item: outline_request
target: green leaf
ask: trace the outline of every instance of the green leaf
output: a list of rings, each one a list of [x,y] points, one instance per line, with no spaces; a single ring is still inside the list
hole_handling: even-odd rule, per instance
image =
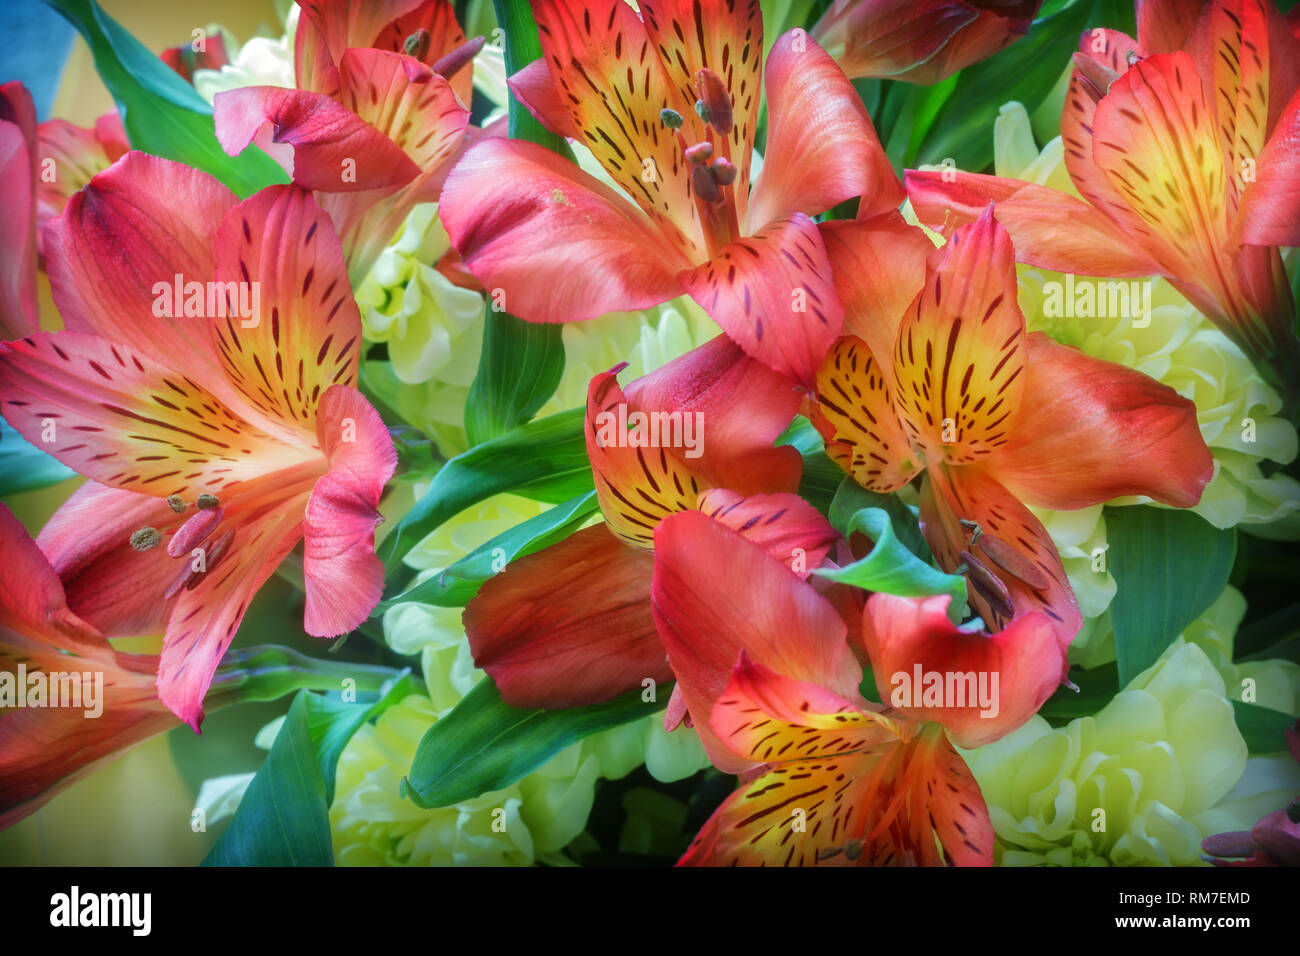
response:
[[[5,421],[0,418],[0,497],[40,488],[75,477],[76,473],[38,447],[28,443],[22,435]]]
[[[327,811],[333,798],[337,760],[349,740],[364,723],[410,693],[413,683],[405,674],[375,703],[349,703],[301,690],[295,698],[264,763],[250,783],[229,826],[202,863],[206,866],[333,866],[333,852]]]
[[[490,294],[485,318],[484,337],[477,373],[468,395],[465,407],[465,426],[470,443],[476,445],[500,435],[528,421],[554,393],[560,382],[565,367],[565,351],[562,340],[562,325],[525,322],[507,313],[492,311]]]
[[[798,490],[799,495],[824,514],[828,512],[834,497],[844,478],[844,471],[825,454],[823,441],[820,435],[807,419],[802,416],[797,416],[775,442],[776,446],[792,446],[803,456],[801,481]]]
[[[469,506],[503,491],[513,491],[555,504],[593,489],[594,485],[583,434],[584,409],[574,409],[523,425],[451,459],[437,474],[427,492],[376,549],[390,577],[389,592],[394,595],[406,584],[401,562],[407,551],[439,526]]]
[[[1256,704],[1233,699],[1232,703],[1237,727],[1245,740],[1250,754],[1267,754],[1285,750],[1289,747],[1285,732],[1296,724],[1297,717]]]
[[[211,107],[191,86],[103,11],[95,0],[45,0],[80,32],[91,49],[97,71],[117,103],[131,147],[168,159],[189,164],[218,178],[243,199],[267,185],[290,182],[288,176],[276,162],[256,147],[250,147],[237,157],[227,156],[215,137]]]
[[[1109,567],[1118,589],[1110,608],[1115,634],[1119,686],[1126,686],[1130,680],[1155,662],[1174,639],[1221,595],[1231,572],[1236,548],[1235,531],[1220,531],[1190,511],[1138,506],[1105,509]]]
[[[553,395],[561,380],[565,359],[561,325],[530,323],[505,312],[495,311],[494,290],[489,290],[483,345],[477,372],[465,406],[465,426],[470,443],[477,445],[530,420],[537,410]],[[518,0],[494,0],[495,13],[504,35],[504,56],[507,75],[513,75],[542,56],[538,30],[529,5]],[[546,129],[511,93],[508,108],[508,137],[537,143],[573,161],[573,153],[564,138]]]
[[[950,95],[944,101],[917,157],[921,163],[937,164],[950,157],[962,170],[981,171],[993,161],[993,127],[1002,105],[1010,101],[1020,101],[1030,113],[1052,90],[1069,61],[1086,26],[1098,16],[1095,3],[1077,0],[1057,12],[1033,22],[1029,34],[990,59],[962,70]]]
[[[463,607],[477,594],[483,583],[516,558],[537,552],[557,543],[579,529],[599,508],[595,492],[591,491],[563,503],[496,536],[438,574],[397,596],[380,602],[371,616],[378,617],[391,606],[401,603],[414,602],[444,607]]]
[[[1117,666],[1113,663],[1086,670],[1074,668],[1068,678],[1079,687],[1078,693],[1064,686],[1059,687],[1037,713],[1054,726],[1061,726],[1078,717],[1094,715],[1109,703],[1119,691]]]
[[[493,680],[485,676],[449,714],[437,721],[420,742],[408,777],[403,782],[403,794],[422,808],[446,807],[503,788],[523,778],[564,748],[592,734],[650,715],[661,709],[660,703],[642,701],[643,690],[635,690],[605,703],[563,710],[517,709],[505,705]],[[656,695],[669,693],[669,685],[656,688]]]
[[[932,563],[932,554],[921,530],[916,512],[894,494],[884,495],[868,491],[841,471],[842,480],[838,487],[827,515],[833,526],[847,536],[849,525],[854,515],[863,508],[881,508],[889,514],[893,531],[906,549],[926,563]]]
[[[897,507],[890,510],[883,507],[866,507],[856,510],[846,522],[837,525],[846,537],[855,532],[863,533],[874,542],[874,546],[864,558],[840,569],[819,569],[814,572],[820,577],[872,591],[911,597],[946,594],[953,598],[949,606],[949,615],[955,622],[960,621],[966,602],[966,580],[962,577],[941,572],[919,558],[903,545],[894,532],[891,511],[897,514]],[[831,508],[833,524],[846,513],[842,501],[839,507],[833,502]]]

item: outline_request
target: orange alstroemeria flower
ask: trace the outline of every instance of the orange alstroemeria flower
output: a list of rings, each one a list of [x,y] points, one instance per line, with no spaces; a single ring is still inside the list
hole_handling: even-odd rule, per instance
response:
[[[940,565],[950,573],[964,568],[971,584],[971,603],[991,630],[1002,630],[1026,610],[1040,610],[1051,618],[1063,647],[1075,637],[1082,620],[1053,541],[1024,504],[1059,510],[1079,509],[1127,495],[1143,495],[1179,508],[1196,504],[1213,471],[1213,460],[1198,430],[1194,404],[1136,370],[1091,358],[1040,333],[1027,334],[1017,299],[1015,257],[1010,238],[989,209],[974,223],[957,229],[944,247],[934,249],[919,231],[899,223],[894,235],[850,221],[822,225],[846,312],[846,331],[819,370],[814,417],[826,440],[827,453],[864,488],[881,493],[894,492],[921,476],[921,514],[924,534]],[[871,281],[882,269],[890,281]]]
[[[1186,3],[1141,3],[1137,41],[1117,31],[1095,30],[1083,35],[1061,121],[1066,166],[1082,199],[1017,180],[965,173],[907,171],[908,194],[922,222],[945,230],[978,217],[990,201],[997,202],[997,218],[1010,232],[1020,260],[1042,268],[1089,276],[1164,276],[1252,357],[1272,364],[1279,382],[1294,391],[1300,381],[1300,346],[1295,332],[1296,310],[1278,247],[1300,245],[1300,43],[1270,0],[1230,0],[1206,5],[1198,22]]]
[[[653,602],[655,619],[685,703],[710,759],[722,770],[743,774],[741,787],[712,815],[678,865],[992,865],[994,832],[979,788],[939,723],[919,721],[900,711],[865,701],[858,692],[863,672],[846,639],[846,624],[829,601],[758,545],[703,513],[686,512],[668,517],[657,528]],[[1045,620],[1038,626],[1051,637]]]
[[[594,376],[589,389],[585,437],[604,523],[579,531],[550,548],[513,561],[486,584],[466,609],[464,623],[476,663],[495,679],[505,700],[514,706],[561,708],[599,702],[640,685],[646,677],[662,682],[672,679],[649,606],[655,529],[667,514],[700,508],[741,531],[807,575],[822,562],[837,535],[823,516],[796,495],[801,461],[795,449],[772,444],[797,411],[799,399],[790,382],[747,356],[723,335],[631,384],[624,394],[613,371]]]

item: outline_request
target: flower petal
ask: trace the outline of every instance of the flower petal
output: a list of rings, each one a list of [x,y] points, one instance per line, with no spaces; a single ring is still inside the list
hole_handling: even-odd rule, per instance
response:
[[[841,331],[844,312],[830,277],[830,267],[817,226],[801,212],[790,218],[771,222],[755,235],[727,244],[715,258],[693,270],[682,272],[678,277],[688,292],[746,353],[781,374],[811,388],[818,366]]]
[[[556,545],[514,561],[486,583],[466,609],[464,623],[476,664],[489,673],[510,706],[562,708],[602,702],[639,685],[646,677],[661,682],[672,679],[650,610],[649,595],[653,565],[651,556],[627,547],[605,527],[597,526],[577,532]]]
[[[881,145],[860,98],[841,69],[815,42],[792,30],[778,39],[769,56],[766,72],[769,124],[763,168],[753,191],[748,217],[751,232],[797,212],[815,216],[844,200],[862,196],[858,215],[865,219],[897,209],[905,194]]]
[[[990,472],[1012,495],[1037,506],[1058,510],[1075,510],[1128,495],[1144,495],[1177,507],[1195,506],[1213,473],[1214,461],[1199,431],[1195,404],[1148,376],[1120,365],[1095,359],[1051,340],[1040,332],[1029,335],[1025,392],[1034,398],[1024,403],[1011,424],[1010,439],[989,462]]]
[[[637,208],[570,162],[535,144],[489,137],[470,148],[447,179],[438,211],[452,242],[471,272],[489,289],[504,290],[504,305],[511,313],[531,321],[558,322],[588,319],[613,311],[643,309],[675,297],[683,290],[675,274],[689,264]]]
[[[237,201],[233,193],[212,177],[188,166],[133,151],[93,178],[89,185],[70,199],[63,214],[51,222],[44,233],[42,246],[55,303],[69,331],[95,333],[112,342],[128,343],[159,364],[170,365],[184,355],[188,376],[208,388],[222,377],[205,321],[169,315],[180,308],[159,309],[159,301],[171,302],[176,275],[185,283],[210,281],[214,269],[213,246],[218,223]]]
[[[634,547],[649,548],[656,523],[669,513],[694,508],[701,490],[720,486],[744,495],[793,491],[798,483],[802,460],[793,448],[773,448],[773,442],[794,417],[799,401],[788,382],[748,357],[722,335],[631,384],[624,395],[613,372],[596,375],[588,388],[587,447],[603,512],[613,532]],[[659,447],[633,445],[631,431],[626,442],[609,438],[640,412],[648,417],[641,431],[647,442],[658,432]],[[738,393],[747,396],[744,404],[733,400]]]
[[[292,176],[298,186],[330,192],[357,192],[403,185],[419,174],[419,167],[398,145],[343,104],[322,93],[265,86],[238,88],[218,93],[214,99],[214,119],[217,138],[228,155],[239,156],[265,126],[271,127],[271,142],[293,146]]]
[[[39,177],[36,185],[38,234],[45,224],[63,212],[72,196],[90,183],[94,176],[108,168],[129,150],[119,114],[115,110],[100,117],[93,129],[83,128],[57,118],[40,124],[37,132],[40,159],[53,161],[52,175]]]
[[[249,319],[212,320],[211,329],[224,368],[239,395],[260,414],[264,424],[309,444],[315,442],[317,403],[331,385],[356,385],[361,347],[361,324],[339,243],[330,220],[305,190],[295,186],[274,186],[262,190],[229,211],[217,233],[217,281],[228,283],[254,283]]]
[[[814,683],[841,697],[855,699],[862,672],[845,639],[845,625],[831,605],[781,561],[735,531],[701,513],[689,511],[667,517],[656,530],[653,593],[654,619],[701,740],[715,764],[725,770],[740,770],[754,762],[738,756],[713,733],[705,717],[726,690],[742,650],[755,661],[794,679]]]
[[[741,534],[790,568],[805,581],[822,562],[840,536],[822,514],[796,494],[779,494],[743,496],[731,490],[714,488],[706,491],[699,497],[698,510]]]
[[[582,133],[576,125],[559,92],[547,62],[544,58],[538,58],[509,77],[507,83],[511,92],[543,126],[552,132],[573,140],[583,140]]]
[[[339,65],[342,103],[398,146],[425,176],[431,175],[450,159],[457,148],[467,125],[470,113],[458,102],[450,83],[411,57],[375,49],[350,49],[344,53]]]
[[[296,39],[296,70],[299,88],[329,92],[330,67],[336,68],[347,49],[357,47],[374,47],[384,36],[385,30],[399,18],[413,15],[421,5],[421,0],[374,0],[364,3],[356,3],[351,0],[308,0],[301,5],[302,11]]]
[[[682,156],[677,134],[663,125],[660,113],[663,108],[675,108],[686,122],[679,134],[690,144],[704,140],[703,127],[691,108],[694,98],[683,99],[637,13],[622,0],[537,0],[532,9],[539,29],[542,52],[583,141],[614,181],[637,203],[682,254],[697,253],[702,236],[698,212],[690,191],[688,167]]]
[[[863,621],[864,640],[881,700],[920,721],[935,721],[943,725],[957,745],[968,749],[995,741],[1028,721],[1060,684],[1069,664],[1047,616],[1036,611],[1020,615],[998,634],[957,630],[946,615],[950,597],[908,598],[873,593],[868,599]],[[928,701],[925,690],[931,675],[937,675],[937,692]]]
[[[827,424],[825,435],[827,455],[864,488],[880,493],[896,492],[915,478],[921,466],[897,414],[890,382],[892,376],[887,368],[882,369],[863,341],[855,336],[843,336],[823,364],[817,378],[817,401],[821,417]]]
[[[915,445],[925,449],[929,458],[963,465],[987,456],[1010,439],[1010,421],[1020,406],[1025,362],[1024,319],[1018,305],[1014,252],[1008,232],[994,219],[991,205],[975,223],[956,229],[946,245],[930,253],[925,287],[902,323],[895,347],[892,386],[899,417]]]
[[[466,37],[457,20],[451,0],[425,0],[418,7],[398,17],[381,31],[372,43],[355,42],[347,45],[354,48],[368,46],[397,53],[404,53],[406,39],[421,29],[429,31],[429,48],[420,61],[431,67],[445,56],[461,47],[466,41]],[[473,69],[465,66],[448,79],[458,100],[467,108],[471,105],[473,86]]]
[[[222,560],[179,594],[168,622],[158,669],[157,686],[159,700],[198,733],[203,719],[202,701],[221,659],[232,641],[255,593],[301,538],[306,495],[289,500],[275,500],[226,529],[234,534]]]
[[[351,631],[367,618],[382,596],[384,577],[383,563],[374,555],[374,529],[382,518],[377,509],[384,487],[397,465],[397,455],[386,427],[374,407],[353,387],[336,385],[327,389],[321,399],[317,417],[318,437],[331,465],[328,473],[317,481],[307,504],[304,522],[305,631],[315,636],[334,637]]]
[[[163,545],[140,553],[130,546],[129,536],[137,529],[153,526],[165,540],[187,516],[175,513],[162,498],[87,481],[51,516],[36,540],[65,585],[69,607],[108,637],[131,636],[162,633],[171,604],[161,599],[161,583],[175,578],[178,565]]]
[[[1075,638],[1083,622],[1054,542],[1039,521],[1010,493],[979,465],[954,467],[940,466],[928,469],[921,493],[921,519],[923,532],[941,568],[951,573],[964,562],[959,553],[965,549],[1003,583],[1011,609],[993,604],[973,578],[968,599],[990,632],[1003,631],[1015,617],[1035,610],[1046,613],[1063,648]],[[982,531],[981,542],[970,545],[971,533],[961,521],[976,522]],[[996,550],[984,538],[996,538],[1000,545]],[[1007,550],[1014,552],[1014,559],[1004,555]]]
[[[924,231],[906,222],[900,213],[894,211],[866,220],[837,220],[820,223],[819,228],[834,275],[835,286],[844,309],[844,332],[862,338],[873,355],[888,357],[893,354],[898,329],[906,312],[925,283],[926,262],[934,247]]]
[[[0,340],[17,338],[40,330],[36,294],[37,244],[35,199],[34,192],[37,155],[35,112],[30,93],[17,81],[0,85],[0,180],[6,184],[0,206],[6,225],[0,240]]]
[[[243,420],[218,398],[186,377],[121,344],[79,332],[41,333],[13,343],[0,343],[0,408],[8,421],[33,443],[77,471],[104,484],[159,497],[177,493],[192,501],[201,492],[219,493],[226,486],[301,460],[303,454]]]
[[[1246,189],[1239,212],[1239,231],[1243,242],[1264,246],[1300,246],[1300,90],[1292,98],[1259,158],[1256,182]]]
[[[921,222],[946,234],[961,225],[977,220],[991,201],[996,203],[995,215],[1011,236],[1018,260],[1048,270],[1095,276],[1147,276],[1161,273],[1161,267],[1100,210],[1079,199],[1049,187],[999,177],[946,170],[930,171],[906,170],[905,179],[909,198]]]

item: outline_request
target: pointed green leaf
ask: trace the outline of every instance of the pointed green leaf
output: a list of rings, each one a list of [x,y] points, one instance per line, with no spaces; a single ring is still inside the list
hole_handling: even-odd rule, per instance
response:
[[[1142,506],[1106,508],[1109,571],[1118,585],[1110,610],[1115,636],[1119,686],[1126,686],[1132,678],[1156,662],[1169,644],[1219,597],[1227,583],[1236,551],[1236,531],[1221,531],[1190,511]]]
[[[440,719],[422,738],[408,777],[403,783],[403,793],[422,808],[449,806],[510,785],[532,772],[564,748],[592,734],[656,713],[664,705],[642,699],[643,690],[635,690],[605,703],[565,710],[517,709],[506,705],[492,679],[485,676],[448,715]],[[669,693],[671,686],[656,687],[656,698]]]

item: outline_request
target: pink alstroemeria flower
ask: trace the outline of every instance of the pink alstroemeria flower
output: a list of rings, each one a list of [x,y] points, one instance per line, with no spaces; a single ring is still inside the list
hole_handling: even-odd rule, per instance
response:
[[[1206,5],[1197,20],[1197,3],[1164,1],[1139,4],[1139,39],[1114,31],[1089,31],[1081,41],[1061,120],[1066,167],[1082,199],[1042,186],[1004,178],[966,173],[907,171],[908,194],[922,222],[947,230],[978,217],[990,200],[997,203],[996,215],[1012,236],[1019,260],[1047,269],[1089,276],[1163,276],[1251,356],[1272,364],[1280,382],[1296,389],[1300,349],[1295,330],[1295,306],[1278,247],[1300,245],[1300,43],[1270,0],[1230,0]]]
[[[242,202],[214,179],[189,167],[132,151],[77,194],[44,234],[52,293],[67,328],[0,345],[0,413],[29,440],[90,479],[48,523],[38,541],[64,581],[73,611],[111,636],[166,628],[157,686],[161,701],[197,731],[205,691],[255,592],[299,540],[305,540],[306,630],[317,637],[346,633],[365,619],[382,594],[383,569],[373,552],[376,506],[396,463],[395,450],[378,414],[356,389],[361,328],[340,245],[328,217],[300,186],[273,186]],[[158,308],[176,282],[184,283],[185,306]],[[149,533],[132,542],[134,531],[154,528],[164,543],[149,549]]]
[[[0,181],[5,185],[0,197],[0,216],[7,224],[0,238],[0,340],[16,338],[39,331],[36,280],[40,236],[47,222],[60,213],[71,196],[86,185],[94,174],[106,168],[129,149],[120,118],[115,111],[100,117],[92,131],[58,119],[37,124],[31,95],[20,82],[0,84]]]
[[[813,36],[834,58],[851,78],[882,77],[926,85],[937,83],[961,69],[989,57],[1026,34],[1041,5],[1041,0],[993,0],[989,2],[966,2],[962,0],[836,0],[811,30]]]
[[[361,4],[341,0],[304,2],[295,45],[296,90],[267,86],[241,88],[220,93],[214,99],[214,125],[219,142],[233,156],[255,141],[283,164],[296,183],[316,191],[316,201],[331,215],[343,245],[352,279],[359,282],[414,205],[438,200],[442,182],[464,143],[472,91],[471,60],[483,41],[467,43],[448,0],[383,0]]]
[[[453,244],[485,288],[504,290],[506,309],[527,321],[558,322],[589,319],[613,311],[643,309],[688,292],[748,355],[809,387],[818,363],[838,334],[844,317],[829,277],[826,253],[811,216],[860,195],[864,212],[874,214],[896,209],[903,195],[860,99],[836,63],[800,30],[778,38],[763,69],[763,25],[758,3],[717,0],[646,0],[638,13],[622,0],[540,0],[533,5],[544,56],[510,78],[514,93],[548,128],[588,147],[622,194],[549,150],[529,142],[488,139],[471,146],[447,180],[440,213]],[[767,148],[760,175],[750,190],[754,139],[764,81],[768,106]]]

